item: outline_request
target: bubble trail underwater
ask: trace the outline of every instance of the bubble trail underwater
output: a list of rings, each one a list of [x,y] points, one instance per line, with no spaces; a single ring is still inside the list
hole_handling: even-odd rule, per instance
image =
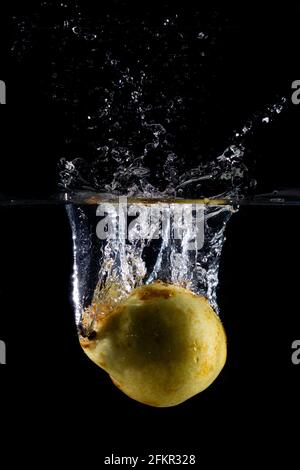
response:
[[[227,20],[213,11],[204,14],[194,11],[189,14],[162,8],[158,11],[136,12],[135,18],[120,5],[116,10],[104,7],[101,15],[90,15],[80,1],[66,1],[59,3],[43,1],[33,18],[15,17],[16,40],[12,46],[12,53],[22,61],[32,52],[37,39],[47,51],[47,76],[43,78],[46,91],[55,103],[62,107],[66,117],[65,142],[59,166],[59,186],[67,194],[65,199],[54,198],[53,203],[66,203],[72,227],[75,257],[74,272],[74,296],[78,318],[95,295],[100,295],[96,287],[101,285],[103,294],[109,282],[122,283],[124,295],[140,284],[160,279],[188,286],[191,290],[206,295],[217,310],[216,292],[218,281],[218,271],[226,223],[237,204],[267,202],[265,198],[249,199],[255,187],[249,166],[247,138],[259,128],[268,125],[286,108],[286,98],[276,98],[276,103],[265,107],[229,136],[222,152],[212,149],[205,139],[206,130],[213,125],[216,116],[209,117],[220,57],[219,45],[223,40],[220,25]],[[170,225],[175,220],[178,198],[188,214],[190,206],[198,203],[203,213],[204,245],[192,251],[187,248],[193,236],[190,224],[185,224],[182,240],[172,239],[166,226],[161,232],[159,240],[149,240],[140,236],[138,240],[99,240],[96,236],[97,217],[96,212],[97,203],[125,194],[133,199],[142,198],[147,202],[136,201],[140,209],[141,227],[150,216],[151,200],[157,200],[158,213],[167,212]],[[113,220],[116,213],[112,211],[107,216]],[[274,199],[270,194],[267,199],[270,203]],[[219,200],[215,206],[211,199]],[[19,202],[5,202],[13,205]]]

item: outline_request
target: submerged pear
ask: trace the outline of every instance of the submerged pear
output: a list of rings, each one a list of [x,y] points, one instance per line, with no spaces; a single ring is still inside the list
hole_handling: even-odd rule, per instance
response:
[[[111,309],[96,304],[91,333],[87,336],[81,336],[81,345],[91,360],[108,372],[114,384],[130,397],[142,403],[157,407],[166,407],[179,404],[207,388],[218,376],[226,361],[226,336],[221,322],[205,297],[197,295],[182,287],[158,282],[137,288],[124,300]]]

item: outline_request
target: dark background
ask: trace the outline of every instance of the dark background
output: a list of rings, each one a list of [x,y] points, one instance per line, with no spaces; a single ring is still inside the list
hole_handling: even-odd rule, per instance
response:
[[[220,458],[238,464],[276,461],[281,456],[292,463],[296,452],[299,422],[299,367],[291,363],[291,343],[300,337],[298,296],[300,252],[299,247],[299,225],[300,207],[243,207],[229,222],[221,266],[219,297],[221,315],[228,337],[229,357],[225,368],[216,382],[204,392],[181,405],[170,409],[156,409],[143,406],[122,395],[110,382],[109,377],[85,357],[78,344],[70,298],[72,262],[71,236],[64,207],[28,207],[1,207],[0,256],[0,338],[7,343],[7,365],[0,368],[1,453],[7,451],[11,465],[18,461],[38,462],[37,449],[45,453],[43,459],[57,464],[59,450],[65,458],[84,458],[87,464],[101,466],[104,456],[111,454],[145,456],[149,453],[195,453],[199,464],[207,456],[213,464]],[[282,9],[273,5],[272,10],[244,6],[226,11],[227,31],[210,119],[217,126],[205,138],[220,140],[215,145],[221,147],[224,135],[252,111],[277,96],[291,96],[291,82],[298,79],[299,8],[287,5]],[[10,55],[3,61],[0,79],[6,80],[8,104],[1,108],[1,143],[0,194],[13,197],[46,197],[56,192],[57,178],[56,166],[64,140],[65,114],[60,106],[52,103],[44,87],[45,69],[33,60],[20,64]],[[258,189],[270,191],[279,187],[299,187],[299,106],[292,106],[268,129],[256,134],[251,147],[259,156],[255,170],[259,180]],[[14,4],[8,18],[22,10],[30,16],[32,9],[24,4],[20,7]],[[9,26],[8,34],[14,34]]]

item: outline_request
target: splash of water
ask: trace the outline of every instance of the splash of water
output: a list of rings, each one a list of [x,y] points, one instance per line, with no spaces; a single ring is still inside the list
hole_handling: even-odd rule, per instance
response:
[[[130,195],[186,197],[242,196],[256,183],[250,178],[246,156],[247,150],[246,138],[259,126],[269,124],[282,110],[286,103],[284,99],[277,99],[276,104],[267,106],[229,136],[221,152],[207,145],[205,135],[210,126],[214,126],[215,117],[209,118],[213,95],[216,87],[217,65],[221,58],[218,48],[224,39],[221,26],[226,30],[226,17],[212,9],[178,11],[163,6],[159,9],[146,8],[142,13],[136,9],[134,17],[122,1],[117,7],[104,5],[99,14],[79,0],[59,2],[42,0],[32,17],[15,17],[16,39],[12,47],[13,54],[21,61],[34,52],[37,41],[48,53],[35,59],[45,60],[46,76],[41,75],[42,86],[54,102],[62,106],[66,116],[65,133],[66,137],[59,169],[61,187],[69,191],[91,191]]]
[[[138,286],[158,280],[186,287],[196,293],[207,297],[217,313],[218,312],[217,295],[219,262],[224,240],[225,226],[233,210],[232,206],[224,205],[162,202],[154,203],[137,201],[130,207],[138,217],[130,231],[124,236],[113,236],[101,239],[95,235],[97,231],[97,205],[71,205],[67,208],[73,231],[74,255],[73,299],[76,309],[76,321],[79,326],[83,311],[92,303],[103,304],[119,302]],[[120,229],[121,220],[117,202],[103,205],[106,214],[105,224]]]
[[[48,66],[52,78],[47,77],[47,89],[54,101],[64,107],[66,115],[66,142],[59,168],[60,185],[65,191],[74,192],[83,191],[148,198],[159,198],[165,201],[156,203],[161,211],[163,203],[170,225],[175,215],[174,208],[168,198],[223,198],[242,197],[255,185],[246,163],[247,137],[259,127],[268,124],[282,111],[287,101],[283,98],[266,107],[233,133],[224,144],[224,152],[203,151],[203,136],[216,73],[213,58],[217,59],[216,43],[222,40],[218,23],[213,16],[203,19],[197,13],[186,22],[182,13],[156,11],[153,17],[149,12],[134,21],[127,15],[112,14],[104,8],[102,17],[95,20],[85,13],[79,2],[64,1],[59,7],[60,21],[52,24],[49,13],[56,6],[49,1],[42,3],[39,13],[31,25],[26,19],[15,19],[22,38],[13,45],[13,51],[22,60],[35,42],[38,30],[42,26],[50,62]],[[142,237],[135,241],[122,239],[101,241],[96,237],[96,207],[81,204],[79,195],[77,204],[67,207],[73,233],[75,259],[74,270],[74,299],[79,323],[83,309],[89,305],[95,296],[100,300],[115,285],[121,286],[114,298],[119,299],[141,284],[160,279],[186,286],[197,293],[206,295],[216,311],[219,261],[224,239],[225,226],[233,208],[226,206],[203,205],[204,246],[188,250],[192,227],[186,223],[181,240],[169,238],[169,225],[165,226],[158,241],[152,242]],[[139,203],[145,222],[149,215],[149,205]],[[111,224],[116,215],[110,212]]]

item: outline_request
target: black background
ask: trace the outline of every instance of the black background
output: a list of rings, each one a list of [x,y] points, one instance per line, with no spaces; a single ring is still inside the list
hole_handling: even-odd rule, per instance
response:
[[[0,240],[0,338],[7,343],[7,366],[0,366],[0,398],[1,452],[7,451],[11,465],[17,461],[38,463],[37,449],[44,452],[43,459],[57,464],[59,452],[66,458],[83,457],[88,465],[102,466],[104,456],[111,454],[145,456],[149,453],[195,453],[199,464],[208,456],[212,465],[220,458],[243,465],[245,461],[257,464],[263,459],[267,463],[284,456],[286,465],[294,459],[298,437],[299,417],[299,367],[291,363],[292,341],[300,338],[298,297],[300,252],[299,247],[299,207],[244,207],[230,219],[221,266],[219,298],[221,314],[227,333],[229,355],[226,367],[216,382],[203,393],[175,408],[159,409],[145,407],[122,395],[111,383],[106,374],[93,365],[81,351],[77,339],[72,312],[70,279],[72,267],[71,235],[64,207],[2,208]],[[228,10],[228,44],[224,44],[224,63],[216,91],[215,105],[220,114],[217,120],[219,135],[214,130],[208,138],[221,138],[228,131],[221,126],[223,112],[228,128],[276,96],[291,96],[291,81],[298,79],[299,9],[288,5],[283,9],[273,6],[272,10],[250,7]],[[20,65],[11,56],[6,63],[2,61],[2,78],[7,82],[8,105],[1,107],[1,193],[5,195],[45,197],[56,191],[56,163],[63,143],[65,118],[59,106],[53,105],[40,85],[39,74],[46,73],[34,63]],[[256,169],[261,181],[259,189],[273,190],[280,186],[299,187],[299,107],[291,105],[289,110],[265,132],[256,134],[254,146],[260,156]],[[14,15],[19,8],[31,14],[25,5],[14,8]],[[238,72],[231,73],[233,65],[239,63]],[[11,443],[11,451],[4,443]]]

